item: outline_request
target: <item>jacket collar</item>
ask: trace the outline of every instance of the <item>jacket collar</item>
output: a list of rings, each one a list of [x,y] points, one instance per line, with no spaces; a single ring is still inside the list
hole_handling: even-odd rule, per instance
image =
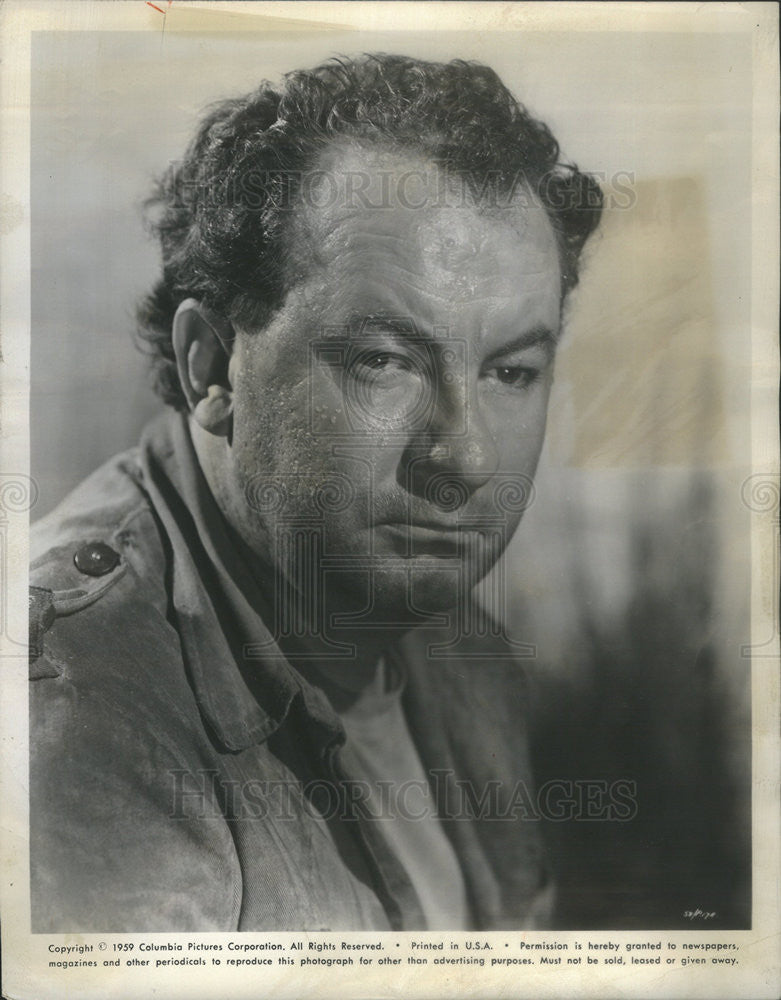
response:
[[[313,722],[312,733],[322,743],[344,739],[342,726],[323,693],[300,676],[285,658],[257,609],[264,607],[261,594],[249,570],[229,538],[224,521],[201,470],[184,414],[167,413],[147,427],[141,441],[140,458],[146,489],[170,546],[172,604],[190,678],[201,713],[214,735],[229,751],[239,751],[269,739],[286,720],[297,698]]]

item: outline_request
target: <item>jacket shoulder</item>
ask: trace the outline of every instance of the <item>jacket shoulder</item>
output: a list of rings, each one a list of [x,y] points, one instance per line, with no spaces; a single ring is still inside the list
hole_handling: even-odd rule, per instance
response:
[[[29,646],[33,677],[58,675],[59,670],[38,661],[44,656],[44,638],[60,619],[75,617],[114,593],[114,598],[127,601],[131,595],[165,606],[165,552],[154,515],[144,486],[135,448],[113,459],[87,478],[49,514],[30,528],[31,563],[29,601]]]

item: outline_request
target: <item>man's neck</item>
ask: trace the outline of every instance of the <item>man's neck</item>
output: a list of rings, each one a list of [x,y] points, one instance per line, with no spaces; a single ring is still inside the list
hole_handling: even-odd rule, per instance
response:
[[[305,595],[271,567],[257,569],[258,564],[255,558],[251,565],[256,567],[252,574],[257,584],[261,605],[255,608],[273,632],[278,647],[292,666],[308,677],[313,676],[313,670],[346,693],[358,694],[375,680],[379,663],[389,647],[413,626],[401,624],[392,627],[363,620],[356,626],[336,624],[348,617],[359,616],[364,609],[365,595],[344,592],[333,587],[322,586]]]

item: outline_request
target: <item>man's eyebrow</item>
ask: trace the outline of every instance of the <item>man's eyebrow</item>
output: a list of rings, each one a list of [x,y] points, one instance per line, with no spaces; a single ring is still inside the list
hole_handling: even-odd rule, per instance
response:
[[[380,327],[385,331],[400,337],[417,341],[426,340],[433,344],[442,343],[441,338],[428,336],[423,325],[416,322],[413,317],[381,312],[372,312],[352,315],[349,324],[352,337],[359,333],[371,333],[374,328]],[[488,363],[513,352],[541,345],[551,357],[559,340],[559,333],[543,323],[535,325],[503,344],[488,355],[483,363]]]
[[[417,322],[409,315],[374,312],[370,313],[356,313],[349,316],[344,324],[324,326],[321,331],[323,338],[327,340],[340,340],[346,336],[350,339],[366,336],[370,337],[383,332],[399,338],[417,342],[428,340],[435,342],[437,338],[427,336],[424,325]]]
[[[378,313],[370,313],[359,318],[361,332],[371,332],[373,327],[380,327],[384,330],[395,334],[401,337],[410,337],[421,340],[424,336],[421,326],[410,316],[403,316]]]
[[[552,356],[558,341],[558,334],[549,327],[542,324],[538,324],[492,351],[484,360],[484,364],[495,360],[517,351],[540,345]]]

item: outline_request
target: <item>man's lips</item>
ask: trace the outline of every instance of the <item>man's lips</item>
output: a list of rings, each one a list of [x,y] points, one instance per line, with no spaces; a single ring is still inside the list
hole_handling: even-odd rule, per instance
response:
[[[410,521],[397,522],[389,521],[376,526],[375,531],[379,530],[394,543],[394,547],[407,551],[411,549],[419,553],[451,555],[464,554],[472,549],[476,543],[476,529],[455,525],[451,523]]]
[[[455,533],[467,530],[464,526],[451,522],[443,523],[445,522],[414,520],[410,520],[388,521],[383,523],[387,526],[404,530],[422,530],[434,533]]]

